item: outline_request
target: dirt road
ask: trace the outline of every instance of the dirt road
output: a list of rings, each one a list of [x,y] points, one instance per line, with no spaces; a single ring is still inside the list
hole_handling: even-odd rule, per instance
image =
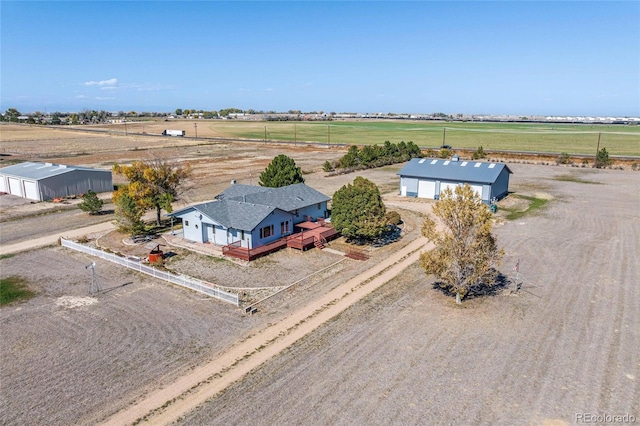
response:
[[[257,334],[233,347],[223,355],[183,377],[171,385],[152,394],[110,418],[105,424],[110,425],[130,424],[140,419],[153,424],[167,424],[175,420],[244,376],[345,310],[349,307],[393,278],[418,260],[421,250],[426,248],[427,242],[425,238],[419,238],[382,262],[336,288],[321,298],[299,309],[281,321],[266,328]]]
[[[42,237],[16,243],[7,245],[0,245],[0,255],[10,254],[55,244],[57,243],[59,237],[64,237],[68,239],[75,239],[87,235],[105,233],[116,228],[110,221],[72,230],[60,231],[59,233]]]

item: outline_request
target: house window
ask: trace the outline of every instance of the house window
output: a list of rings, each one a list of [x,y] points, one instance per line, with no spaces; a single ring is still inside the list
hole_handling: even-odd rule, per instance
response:
[[[266,238],[271,236],[274,235],[274,224],[267,226],[260,229],[260,238]]]
[[[321,203],[318,203],[317,206],[318,210],[322,209],[321,208]]]
[[[295,212],[295,216],[298,217],[299,215],[299,209],[296,209]]]
[[[281,222],[281,232],[279,233],[284,234],[285,232],[285,222]]]
[[[241,240],[245,240],[245,232],[243,229],[241,232]]]
[[[187,219],[185,222],[185,226],[189,226],[189,222]]]

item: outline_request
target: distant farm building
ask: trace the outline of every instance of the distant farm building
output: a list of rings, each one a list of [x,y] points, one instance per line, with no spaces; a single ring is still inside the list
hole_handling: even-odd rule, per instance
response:
[[[84,194],[91,190],[97,193],[113,191],[112,172],[108,171],[90,168],[49,163],[29,162],[24,162],[19,164],[8,166],[0,169],[0,191],[21,197],[38,201],[43,201]]]
[[[467,161],[459,161],[456,155],[453,160],[418,158],[413,159],[402,169],[397,173],[400,177],[400,195],[405,196],[432,199],[439,199],[441,193],[447,188],[454,188],[467,182],[477,194],[481,197],[482,201],[488,204],[494,199],[500,199],[508,194],[509,176],[512,172],[505,164],[498,163]]]
[[[248,260],[284,247],[292,247],[303,250],[314,246],[318,247],[338,233],[323,220],[328,216],[327,204],[329,197],[304,184],[300,183],[279,188],[271,188],[239,184],[232,185],[216,197],[216,200],[188,207],[172,213],[167,216],[182,219],[184,239],[200,243],[208,243],[223,247],[223,253]]]

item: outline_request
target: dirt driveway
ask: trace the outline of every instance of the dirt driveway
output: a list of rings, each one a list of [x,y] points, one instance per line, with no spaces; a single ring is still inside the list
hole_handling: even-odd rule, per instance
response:
[[[517,296],[504,292],[494,297],[466,301],[461,308],[433,288],[417,265],[413,267],[244,378],[182,418],[177,424],[441,424],[556,425],[576,423],[579,413],[640,416],[640,311],[638,250],[640,245],[640,190],[638,173],[515,165],[512,190],[525,195],[544,195],[553,198],[545,211],[497,226],[496,232],[507,253],[502,271],[509,275],[518,257],[524,284]],[[566,174],[575,177],[576,181],[566,181]]]

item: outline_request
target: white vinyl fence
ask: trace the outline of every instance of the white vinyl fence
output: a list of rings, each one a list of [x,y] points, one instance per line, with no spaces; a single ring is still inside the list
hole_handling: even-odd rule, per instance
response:
[[[111,253],[89,247],[61,238],[61,245],[68,248],[95,256],[103,259],[149,275],[172,283],[181,286],[189,288],[193,290],[235,305],[239,305],[238,295],[224,291],[214,287],[210,284],[181,274],[175,274],[144,265],[140,262],[121,257]]]

